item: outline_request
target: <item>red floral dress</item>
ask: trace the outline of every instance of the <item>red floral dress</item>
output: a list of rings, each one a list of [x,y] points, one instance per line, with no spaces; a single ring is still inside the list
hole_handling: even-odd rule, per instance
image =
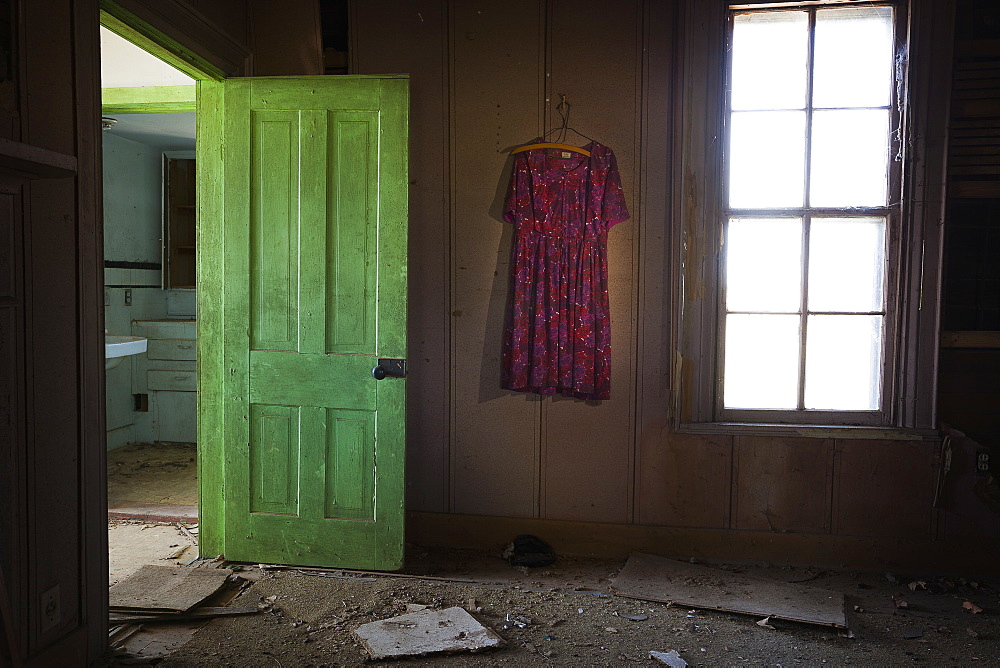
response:
[[[516,154],[504,210],[504,219],[516,225],[511,267],[512,288],[504,339],[502,385],[505,389],[549,395],[557,393],[582,399],[609,399],[611,354],[607,270],[607,234],[610,227],[629,218],[613,151],[595,141],[586,146],[591,156],[554,149],[534,149]]]

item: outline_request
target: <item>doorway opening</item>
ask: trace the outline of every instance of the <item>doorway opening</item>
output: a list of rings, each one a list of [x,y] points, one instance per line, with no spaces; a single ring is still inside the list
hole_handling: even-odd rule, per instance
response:
[[[197,315],[195,151],[195,80],[103,25],[101,29],[102,84],[103,204],[105,270],[106,396],[109,520],[181,523],[193,543],[198,519],[197,455]],[[166,548],[178,542],[174,536],[162,536]],[[187,552],[189,559],[198,556],[194,543]],[[143,532],[145,542],[153,533]]]

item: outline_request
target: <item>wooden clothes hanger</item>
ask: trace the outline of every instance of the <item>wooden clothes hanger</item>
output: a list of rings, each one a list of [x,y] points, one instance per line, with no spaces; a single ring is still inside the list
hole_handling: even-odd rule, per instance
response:
[[[556,108],[562,119],[561,125],[546,132],[541,138],[542,139],[555,132],[559,132],[556,143],[544,141],[525,145],[515,148],[510,153],[514,154],[535,149],[558,149],[575,152],[589,157],[592,153],[584,148],[564,143],[566,132],[571,131],[582,137],[591,141],[597,141],[568,126],[569,121],[570,105],[566,100],[566,94],[560,94],[560,102]]]

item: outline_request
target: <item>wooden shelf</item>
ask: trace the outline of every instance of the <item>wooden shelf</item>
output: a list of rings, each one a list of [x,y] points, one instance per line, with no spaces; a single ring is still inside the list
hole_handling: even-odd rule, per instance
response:
[[[163,224],[164,254],[164,288],[169,289],[193,289],[197,283],[196,272],[196,179],[194,158],[165,156],[164,161],[164,213]]]
[[[1000,331],[941,331],[940,344],[942,348],[969,348],[1000,349]]]
[[[77,173],[77,161],[76,157],[52,151],[31,145],[4,139],[0,139],[0,176],[22,180],[28,180],[72,177]]]

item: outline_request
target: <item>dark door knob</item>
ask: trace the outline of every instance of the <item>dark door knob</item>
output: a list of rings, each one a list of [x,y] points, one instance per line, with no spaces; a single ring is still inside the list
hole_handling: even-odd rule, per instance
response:
[[[406,359],[379,358],[377,366],[372,369],[372,376],[377,380],[381,380],[387,377],[402,378],[406,377]]]

